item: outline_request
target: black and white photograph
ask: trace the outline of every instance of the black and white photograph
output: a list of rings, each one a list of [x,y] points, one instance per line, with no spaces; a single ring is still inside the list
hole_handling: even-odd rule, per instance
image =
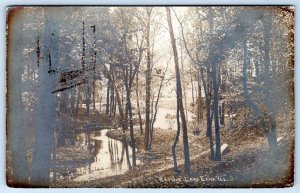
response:
[[[27,188],[274,188],[293,187],[294,181],[295,111],[294,82],[294,48],[295,24],[294,20],[295,6],[290,5],[223,5],[145,6],[17,5],[7,7],[6,13],[6,182],[8,187]]]

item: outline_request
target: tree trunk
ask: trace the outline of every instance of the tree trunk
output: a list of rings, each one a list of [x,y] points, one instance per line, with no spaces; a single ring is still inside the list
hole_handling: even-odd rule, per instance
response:
[[[173,145],[172,146],[172,152],[174,167],[174,171],[178,174],[179,174],[177,161],[176,154],[176,147],[179,140],[180,132],[180,124],[179,109],[177,104],[177,112],[176,116],[177,124],[177,130],[175,140]]]
[[[131,103],[130,94],[130,90],[128,89],[129,92],[127,92],[127,99],[129,115],[130,121],[129,120],[130,124],[130,136],[131,140],[132,154],[132,166],[135,167],[136,167],[136,152],[135,152],[136,150],[135,139],[134,135],[133,122],[132,108]]]
[[[182,48],[181,50],[180,59],[182,74],[183,72],[182,80],[183,84],[182,88],[183,86],[183,92],[184,104],[185,112],[186,122],[188,122],[188,109],[187,100],[186,91],[186,87],[185,78],[184,80],[185,75],[183,63],[183,59]]]
[[[197,119],[198,127],[200,127],[201,119],[203,119],[202,107],[202,98],[201,94],[202,96],[201,87],[200,74],[198,70],[198,76],[197,83],[198,91],[197,106]]]
[[[77,90],[77,101],[75,107],[75,113],[76,117],[78,115],[80,100],[81,102],[81,90],[80,92],[81,88],[80,85]]]
[[[125,75],[124,77],[125,79],[125,83],[126,101],[126,111],[128,111],[125,116],[127,117],[125,119],[126,123],[125,123],[127,127],[128,123],[128,114],[129,116],[130,134],[130,140],[132,148],[132,165],[134,169],[136,166],[136,155],[135,150],[136,152],[135,140],[133,124],[133,118],[131,100],[131,87],[129,79],[131,78],[129,72],[127,71],[132,71],[132,67],[130,64],[130,68],[129,70],[127,65],[125,68],[124,66],[123,71]]]
[[[263,20],[264,44],[264,48],[263,46],[264,52],[264,68],[265,66],[264,73],[264,91],[266,104],[267,104],[268,114],[270,121],[270,127],[267,133],[269,145],[272,152],[275,152],[277,148],[276,124],[275,116],[275,112],[273,108],[272,99],[270,92],[271,85],[270,82],[270,31],[272,27],[272,22],[271,18],[273,13],[269,11],[265,13]]]
[[[91,96],[90,85],[89,84],[91,83],[89,83],[85,86],[86,92],[86,96],[85,94],[86,98],[86,115],[89,116],[90,114],[90,100]]]
[[[215,128],[216,146],[216,155],[215,159],[219,161],[220,159],[221,161],[221,144],[219,122],[219,104],[218,99],[219,101],[218,88],[219,90],[218,86],[217,75],[216,73],[217,65],[218,64],[214,63],[212,65],[212,73],[213,81],[214,99],[214,120]]]
[[[146,120],[145,121],[145,127],[144,146],[145,150],[149,150],[149,144],[150,126],[150,105],[151,87],[151,60],[150,43],[150,23],[151,11],[149,10],[147,10],[147,14],[148,18],[147,19],[146,38],[147,56],[147,61],[146,80],[146,99],[145,104],[146,102],[145,116]]]
[[[103,96],[102,93],[99,97],[99,109],[101,115],[102,113],[102,102]]]
[[[177,49],[173,30],[171,15],[170,11],[170,7],[166,7],[167,20],[168,24],[170,37],[173,50],[175,67],[176,75],[176,81],[177,99],[178,107],[180,112],[182,124],[183,132],[183,141],[184,149],[185,167],[185,171],[186,175],[190,175],[190,160],[189,149],[188,136],[186,120],[183,104],[182,99],[182,92],[180,76],[179,66]]]
[[[114,103],[113,112],[113,118],[117,117],[116,116],[117,104],[117,100],[115,95],[114,99]]]
[[[208,87],[209,87],[209,83],[208,85],[207,87],[206,83],[204,76],[203,70],[202,68],[200,69],[202,82],[205,94],[206,110],[207,128],[207,132],[206,132],[208,139],[209,137],[210,149],[210,159],[213,160],[215,159],[214,146],[212,134],[212,120],[210,114],[211,116],[211,109],[210,104],[211,102],[209,90],[211,89],[207,88]]]
[[[223,125],[224,127],[225,123],[225,103],[223,100],[222,103],[220,105],[220,125]]]
[[[139,86],[139,81],[138,74],[139,74],[137,71],[136,78],[136,94],[137,102],[136,100],[137,106],[138,114],[140,129],[140,133],[143,134],[143,130],[142,126],[143,128],[141,113],[139,99],[139,89],[138,84]]]
[[[114,113],[115,99],[114,101],[115,95],[115,91],[114,86],[110,86],[111,89],[110,94],[110,105],[109,109],[110,107],[109,114],[110,119],[113,115]],[[113,79],[111,82],[111,84],[115,84]],[[111,69],[112,71],[112,68]]]
[[[192,73],[192,69],[190,66],[190,80],[192,88],[192,102],[194,105],[194,86]]]
[[[96,99],[95,95],[96,91],[95,93],[96,87],[95,89],[95,84],[93,84],[93,90],[92,94],[93,108],[94,112],[96,109],[96,100],[95,97]]]
[[[106,97],[106,109],[105,114],[108,115],[109,115],[110,111],[110,91],[111,81],[109,77],[107,82]]]
[[[214,47],[210,46],[209,51],[210,58],[209,59],[210,64],[211,62],[212,68],[212,79],[213,83],[214,103],[214,119],[215,129],[216,149],[216,155],[215,159],[217,160],[221,160],[221,147],[219,121],[219,88],[217,71],[218,69],[218,65],[214,58],[213,53]],[[213,13],[212,8],[209,8],[209,12],[208,17],[210,29],[210,34],[212,34],[214,26],[213,19]],[[213,35],[211,35],[212,40],[214,38]]]

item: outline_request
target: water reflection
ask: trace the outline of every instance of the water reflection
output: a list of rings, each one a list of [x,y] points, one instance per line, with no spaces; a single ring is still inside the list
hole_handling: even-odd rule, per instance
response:
[[[154,126],[155,128],[166,129],[177,129],[176,114],[176,108],[172,109],[166,108],[158,108],[156,119],[156,123],[155,121]],[[186,118],[189,120],[193,120],[195,116],[196,117],[193,113],[188,111],[187,113],[188,117]]]
[[[84,163],[77,166],[73,166],[69,171],[73,170],[72,172],[68,172],[68,176],[72,179],[76,181],[83,181],[118,175],[122,174],[129,170],[131,167],[130,163],[132,163],[131,147],[121,141],[112,139],[107,137],[106,134],[108,130],[103,130],[99,131],[85,132],[75,134],[75,146],[81,146],[90,152],[91,158]],[[136,160],[137,164],[139,164],[141,160]]]

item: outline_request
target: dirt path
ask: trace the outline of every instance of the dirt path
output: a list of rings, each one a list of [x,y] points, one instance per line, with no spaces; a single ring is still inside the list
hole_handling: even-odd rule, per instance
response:
[[[127,187],[126,185],[130,184],[133,181],[139,181],[143,179],[144,178],[150,177],[152,176],[156,176],[156,174],[160,174],[165,172],[174,168],[174,163],[165,165],[162,166],[157,168],[153,168],[150,170],[146,170],[144,174],[140,176],[129,180],[121,183],[122,188],[123,187]],[[192,162],[198,159],[202,156],[207,154],[211,151],[209,150],[205,150],[207,151],[204,151],[198,155],[192,156],[190,158],[190,162]],[[177,160],[178,167],[182,167],[184,164],[184,159],[179,159],[181,160]],[[168,160],[171,162],[173,162],[173,159],[170,157],[166,158],[166,160]]]

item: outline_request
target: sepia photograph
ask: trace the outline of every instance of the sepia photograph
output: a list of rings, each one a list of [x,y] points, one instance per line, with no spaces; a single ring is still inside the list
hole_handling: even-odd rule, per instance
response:
[[[294,19],[295,7],[287,5],[259,6],[200,5],[186,6],[56,6],[7,6],[6,13],[6,181],[8,187],[23,188],[281,188],[294,186],[295,105],[294,88]]]

